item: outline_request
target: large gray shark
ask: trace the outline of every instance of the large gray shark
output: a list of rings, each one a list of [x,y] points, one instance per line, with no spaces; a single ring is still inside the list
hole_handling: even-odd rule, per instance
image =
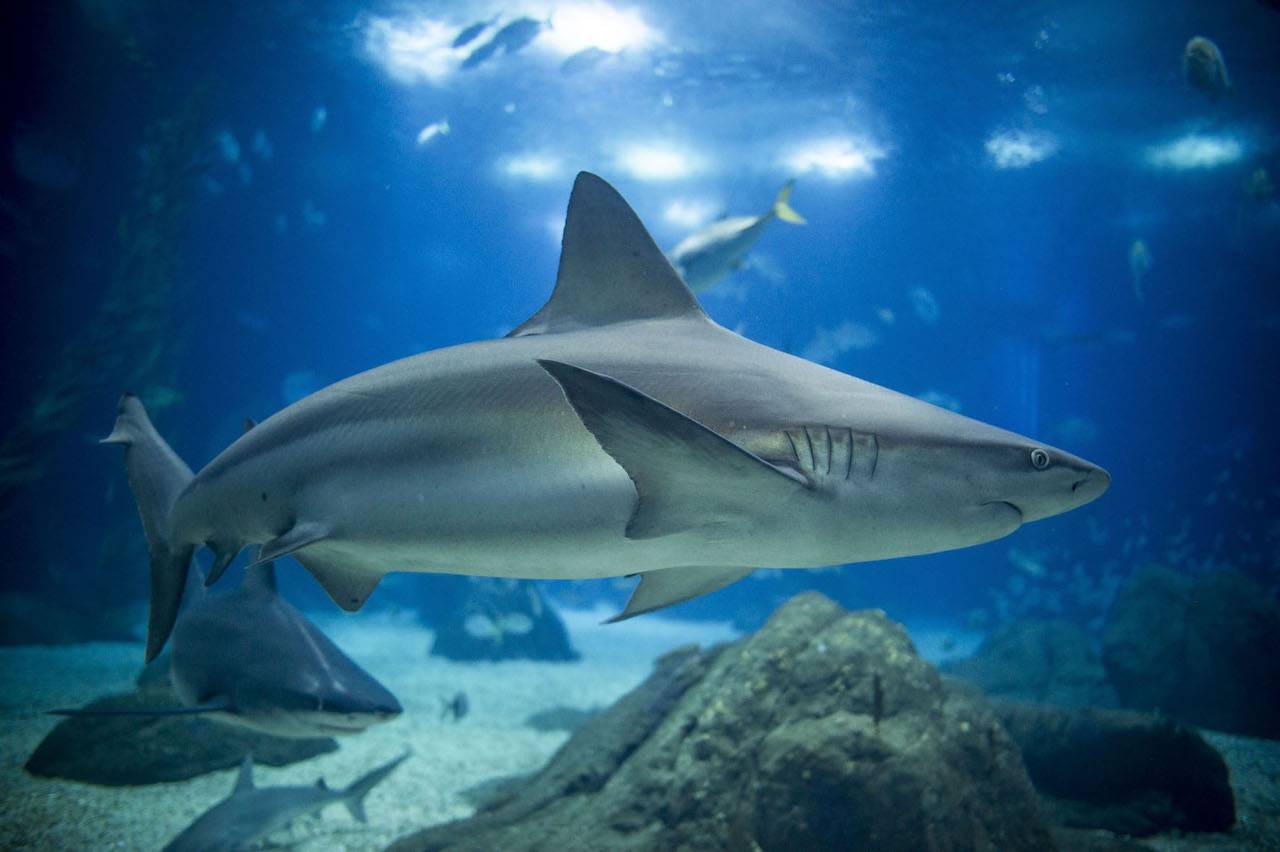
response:
[[[154,429],[137,397],[123,397],[109,442],[120,443],[151,550],[152,597],[147,654],[157,655],[170,631],[193,550],[207,544],[215,553],[213,578],[246,544],[261,543],[260,560],[294,554],[342,608],[357,610],[387,571],[420,571],[531,578],[593,578],[640,574],[642,579],[620,618],[655,609],[722,587],[761,567],[814,567],[934,552],[992,541],[1028,522],[1082,506],[1107,490],[1109,474],[1081,458],[742,338],[711,321],[621,196],[601,178],[581,172],[570,197],[557,282],[549,302],[506,338],[459,345],[397,361],[334,384],[285,408],[242,436],[194,476]]]
[[[771,208],[762,215],[730,217],[712,223],[685,238],[669,254],[672,263],[695,294],[706,291],[732,272],[742,266],[746,255],[760,238],[766,226],[775,218],[794,224],[804,224],[805,220],[788,205],[794,181],[788,181],[779,191]]]
[[[244,759],[231,795],[203,814],[164,847],[165,852],[218,852],[247,849],[255,842],[300,816],[316,813],[331,804],[341,802],[358,822],[367,822],[363,801],[366,795],[408,757],[407,753],[360,778],[344,789],[331,790],[321,778],[314,786],[285,786],[258,788],[253,781],[251,756]]]
[[[399,715],[403,709],[393,694],[343,652],[277,591],[273,562],[248,568],[242,583],[230,593],[205,596],[200,582],[188,583],[188,602],[174,626],[169,675],[184,708],[147,710],[53,710],[58,715],[156,715],[197,714],[269,734],[286,737],[317,737],[355,733]]]

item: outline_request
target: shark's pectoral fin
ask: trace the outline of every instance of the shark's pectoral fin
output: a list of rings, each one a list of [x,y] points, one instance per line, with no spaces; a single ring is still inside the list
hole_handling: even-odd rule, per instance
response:
[[[539,360],[539,364],[560,384],[576,413],[604,450],[622,466],[635,484],[639,500],[625,532],[629,539],[650,539],[693,529],[718,527],[730,531],[755,502],[788,498],[810,485],[800,474],[776,466],[743,449],[716,432],[638,390],[609,377],[561,362]]]
[[[315,522],[298,522],[279,536],[262,544],[258,557],[251,565],[257,565],[292,554],[296,551],[317,543],[329,537],[330,531],[326,525]]]
[[[60,708],[47,711],[50,715],[74,717],[113,717],[124,716],[157,717],[187,715],[196,715],[232,711],[230,699],[220,698],[200,705],[177,707],[143,708]]]
[[[711,567],[699,566],[668,568],[643,574],[623,611],[605,623],[612,623],[627,619],[637,615],[683,602],[725,587],[749,575],[756,569],[751,567]]]
[[[335,603],[345,610],[352,612],[360,609],[381,580],[384,573],[370,571],[353,565],[342,557],[303,551],[292,554],[313,576]]]

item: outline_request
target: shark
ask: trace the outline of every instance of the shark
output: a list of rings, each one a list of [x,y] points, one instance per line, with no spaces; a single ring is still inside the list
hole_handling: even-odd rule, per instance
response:
[[[374,724],[395,718],[403,711],[395,695],[351,659],[278,592],[273,562],[249,567],[240,585],[231,592],[205,596],[202,582],[188,582],[187,603],[175,625],[170,656],[170,679],[184,707],[118,710],[67,709],[51,711],[58,715],[203,715],[228,724],[289,738],[319,737],[359,733]]]
[[[729,217],[714,222],[686,237],[669,254],[672,263],[695,293],[705,292],[731,273],[743,266],[745,257],[762,235],[767,225],[776,218],[794,224],[805,224],[806,220],[789,206],[789,200],[795,180],[788,180],[779,191],[771,208],[761,215]]]
[[[332,803],[343,803],[354,818],[363,823],[368,822],[363,801],[369,792],[389,775],[408,757],[407,753],[361,777],[344,789],[333,790],[321,779],[313,786],[283,786],[259,788],[253,783],[252,756],[245,756],[230,795],[199,817],[164,847],[165,852],[207,852],[247,849],[270,833],[284,827],[296,817],[317,813]]]
[[[1062,450],[745,339],[711,321],[620,193],[599,177],[583,171],[570,194],[555,288],[546,304],[504,338],[460,344],[386,364],[319,390],[260,422],[194,474],[155,430],[137,396],[124,395],[108,443],[124,446],[124,463],[151,553],[151,597],[146,656],[158,655],[171,629],[192,555],[199,546],[213,550],[212,582],[245,546],[257,544],[260,562],[292,554],[345,610],[359,609],[387,571],[418,571],[539,579],[582,579],[640,575],[622,619],[715,591],[761,568],[811,568],[938,552],[999,539],[1028,523],[1077,508],[1100,496],[1111,484],[1105,469]]]

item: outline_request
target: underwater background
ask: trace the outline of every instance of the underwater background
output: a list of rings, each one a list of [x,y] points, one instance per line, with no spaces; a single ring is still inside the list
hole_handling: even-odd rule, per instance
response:
[[[1194,580],[1230,569],[1269,607],[1280,593],[1280,483],[1275,451],[1280,281],[1280,12],[1272,2],[990,2],[963,7],[923,2],[280,2],[235,4],[86,0],[9,4],[4,12],[5,154],[0,172],[0,259],[5,313],[0,343],[1,635],[10,645],[140,641],[148,586],[146,547],[115,449],[101,447],[121,391],[139,393],[174,450],[198,469],[257,420],[336,380],[404,356],[509,332],[544,303],[554,282],[565,206],[575,173],[592,170],[618,187],[665,250],[720,217],[765,214],[785,180],[796,180],[789,203],[807,223],[772,222],[739,269],[699,298],[712,319],[748,338],[1079,454],[1108,469],[1114,484],[1100,500],[978,548],[819,571],[767,571],[663,614],[751,631],[794,594],[816,589],[849,609],[877,608],[906,625],[933,661],[972,652],[985,637],[1022,619],[1065,619],[1097,644],[1123,584],[1152,563]],[[358,636],[361,618],[425,610],[447,579],[405,574],[387,581],[342,631]],[[632,581],[538,582],[541,595],[566,611],[621,609]],[[1230,89],[1195,84],[1184,71],[1183,47],[1199,34],[1220,48]],[[336,608],[298,565],[281,563],[281,589],[299,608],[329,616]]]

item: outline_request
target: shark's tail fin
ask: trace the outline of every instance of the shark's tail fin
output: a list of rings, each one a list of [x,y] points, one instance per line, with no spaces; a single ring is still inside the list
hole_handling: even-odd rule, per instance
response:
[[[342,800],[354,819],[363,823],[367,822],[367,816],[364,809],[364,799],[372,789],[389,775],[405,760],[409,757],[410,751],[405,753],[386,764],[372,771],[355,781],[342,791]]]
[[[780,219],[793,224],[806,224],[806,219],[789,206],[789,200],[794,184],[794,180],[788,180],[779,191],[775,199],[771,212]]]
[[[160,653],[176,620],[189,567],[194,549],[194,545],[171,541],[169,533],[169,515],[177,497],[193,477],[191,470],[168,445],[154,428],[141,401],[133,394],[125,394],[119,402],[117,419],[111,434],[101,441],[105,444],[124,445],[127,478],[137,504],[150,551],[151,598],[147,636],[146,660],[150,662]]]

